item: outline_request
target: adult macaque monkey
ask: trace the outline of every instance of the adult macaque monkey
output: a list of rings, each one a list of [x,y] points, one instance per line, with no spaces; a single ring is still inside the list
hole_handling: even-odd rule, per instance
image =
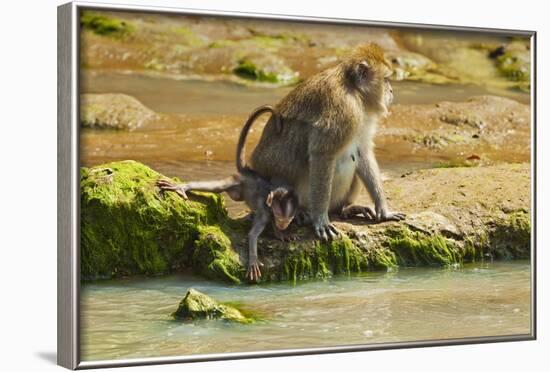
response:
[[[393,99],[393,93],[389,78],[392,72],[390,63],[385,60],[382,49],[377,44],[369,44],[358,48],[349,56],[337,65],[319,73],[302,82],[275,106],[275,110],[281,117],[283,124],[280,134],[276,119],[269,120],[251,157],[251,167],[266,177],[286,179],[294,187],[299,197],[301,207],[307,210],[317,236],[324,240],[337,236],[339,232],[330,222],[328,213],[339,213],[345,217],[356,214],[361,214],[378,222],[404,219],[405,215],[389,211],[382,187],[379,168],[375,158],[373,141],[378,120],[386,114]],[[359,192],[361,183],[365,185],[375,205],[375,212],[367,207],[352,205]]]

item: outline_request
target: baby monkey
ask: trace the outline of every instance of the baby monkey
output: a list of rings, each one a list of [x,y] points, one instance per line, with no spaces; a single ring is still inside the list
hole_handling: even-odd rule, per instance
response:
[[[275,236],[284,241],[293,240],[292,236],[285,231],[296,215],[299,203],[297,195],[289,185],[281,180],[274,180],[270,181],[262,176],[245,164],[244,147],[248,133],[252,125],[259,116],[268,112],[272,115],[271,120],[275,120],[275,125],[280,131],[282,127],[281,118],[272,106],[264,105],[254,110],[246,122],[241,132],[236,153],[236,165],[238,173],[222,180],[208,181],[201,181],[177,184],[167,180],[160,180],[156,183],[163,191],[174,191],[184,198],[188,199],[186,192],[195,190],[219,193],[226,192],[230,198],[236,201],[244,201],[251,210],[253,217],[252,227],[248,235],[249,239],[249,259],[246,277],[254,281],[258,280],[261,276],[260,267],[264,265],[258,261],[257,246],[258,238],[263,231],[267,224],[271,222]]]

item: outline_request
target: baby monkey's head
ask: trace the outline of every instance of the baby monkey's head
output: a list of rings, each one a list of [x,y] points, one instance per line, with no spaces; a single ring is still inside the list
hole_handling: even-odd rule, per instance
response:
[[[277,228],[282,231],[288,227],[296,215],[298,207],[298,198],[296,193],[292,190],[282,187],[278,187],[269,193],[266,199],[266,205],[271,208],[274,221]]]

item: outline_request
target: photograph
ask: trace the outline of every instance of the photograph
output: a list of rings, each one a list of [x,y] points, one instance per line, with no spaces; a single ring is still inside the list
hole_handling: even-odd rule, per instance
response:
[[[533,339],[535,333],[534,304],[534,110],[534,32],[522,31],[282,17],[90,7],[77,7],[77,44],[77,177],[78,357],[81,362],[129,361],[147,358],[252,355],[347,350]]]

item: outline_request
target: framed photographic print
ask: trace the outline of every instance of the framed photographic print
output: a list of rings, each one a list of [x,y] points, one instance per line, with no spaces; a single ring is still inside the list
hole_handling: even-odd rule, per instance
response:
[[[532,340],[536,338],[535,290],[535,77],[536,35],[534,31],[506,30],[162,8],[72,2],[58,7],[58,364],[71,369],[507,341]]]

